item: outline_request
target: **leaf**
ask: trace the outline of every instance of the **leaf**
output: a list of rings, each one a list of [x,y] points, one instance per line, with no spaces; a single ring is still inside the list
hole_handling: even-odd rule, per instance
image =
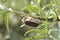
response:
[[[55,13],[58,18],[58,9],[56,8],[54,8]]]
[[[49,36],[48,33],[39,33],[33,37],[35,38],[33,39],[45,38],[47,38]]]
[[[32,30],[28,30],[24,35],[25,37],[28,33],[33,32],[41,32],[45,30],[34,29],[30,29]]]
[[[42,31],[44,27],[45,30],[45,26],[46,28],[49,22],[48,21],[44,21],[41,25],[40,23],[37,28],[42,28]]]
[[[8,19],[9,13],[5,13],[4,20],[6,27],[6,28],[9,33],[9,24]]]
[[[38,7],[32,6],[31,5],[27,6],[23,10],[25,10],[26,12],[24,12],[31,15],[33,15],[33,13],[37,14],[39,12],[39,8]],[[27,11],[29,11],[27,12]]]

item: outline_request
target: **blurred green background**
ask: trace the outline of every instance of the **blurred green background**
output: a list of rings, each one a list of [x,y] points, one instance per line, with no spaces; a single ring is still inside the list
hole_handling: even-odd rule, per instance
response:
[[[0,0],[0,40],[60,40],[60,31],[59,30],[60,30],[60,21],[56,21],[57,17],[59,17],[60,18],[60,0]],[[50,22],[47,24],[48,21],[46,20],[46,23],[43,22],[41,25],[38,25],[36,28],[25,25],[24,27],[20,28],[21,25],[22,25],[22,22],[21,22],[21,17],[20,17],[21,15],[20,14],[16,14],[16,13],[11,12],[12,8],[14,11],[21,12],[21,14],[26,14],[31,16],[38,17],[38,16],[47,19],[47,18],[51,18],[52,17],[53,18],[53,21],[52,22]],[[42,32],[39,31],[39,30],[35,31],[35,29],[39,29],[42,26],[42,27],[45,27],[45,29],[41,28],[42,29]],[[25,33],[27,33],[28,34],[28,36],[24,36]],[[47,35],[45,35],[45,33],[44,32],[48,32],[48,34]],[[48,38],[45,38],[46,36],[50,36]],[[40,33],[44,33],[41,36]],[[34,29],[34,30],[32,30],[30,31],[30,29]],[[48,31],[46,27],[48,27]],[[32,35],[36,35],[36,36],[32,36]],[[10,10],[9,12],[7,11]],[[37,28],[38,26],[39,28]],[[35,33],[33,31],[35,31]],[[31,34],[29,32],[31,32]],[[36,34],[38,34],[37,36]],[[9,9],[9,8],[11,8]],[[45,26],[47,26],[45,27]],[[28,31],[26,32],[26,31]],[[46,30],[46,31],[45,30]],[[32,32],[31,31],[32,31]],[[39,31],[39,32],[38,31]]]

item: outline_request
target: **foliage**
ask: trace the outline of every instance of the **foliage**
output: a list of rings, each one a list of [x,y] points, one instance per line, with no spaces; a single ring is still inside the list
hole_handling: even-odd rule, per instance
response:
[[[4,19],[7,31],[9,32],[9,21],[8,23],[9,20],[8,19],[9,13],[7,12],[4,17]]]
[[[11,11],[11,9],[8,8],[11,7],[14,11],[15,12],[15,10],[18,12],[21,11],[21,12],[25,12],[23,14],[25,13],[25,14],[30,16],[38,17],[38,16],[42,18],[47,19],[45,21],[42,21],[42,23],[38,25],[35,29],[31,29],[31,30],[29,30],[24,34],[25,37],[28,34],[29,35],[29,33],[31,33],[32,32],[33,34],[32,34],[33,36],[30,37],[30,36],[26,38],[27,40],[36,40],[40,38],[40,39],[48,38],[51,37],[51,35],[50,35],[53,31],[52,29],[54,29],[54,27],[53,27],[55,24],[53,25],[53,23],[55,23],[58,17],[58,15],[60,14],[60,2],[59,2],[60,0],[24,0],[24,1],[20,0],[18,2],[17,0],[14,0],[15,1],[7,0],[6,2],[5,1],[2,1],[2,2],[0,1],[0,4],[2,4],[0,5],[0,19],[3,19],[1,17],[2,14],[1,13],[4,13],[4,22],[6,26],[6,28],[8,32],[10,31],[10,28],[9,28],[9,20],[8,20],[9,18],[8,17],[9,16],[9,12],[11,12],[14,13]],[[52,27],[51,26],[48,26],[51,22],[48,21],[48,19],[53,18],[53,21],[52,21]],[[55,40],[52,34],[52,39]],[[1,6],[1,5],[4,5],[5,7]],[[0,25],[2,20],[0,20]],[[59,38],[56,39],[58,40]],[[33,34],[35,34],[34,36]],[[12,4],[14,4],[12,5]],[[8,11],[10,11],[8,12]],[[49,27],[51,27],[49,28]],[[27,2],[27,3],[26,3]],[[26,4],[25,4],[26,3]],[[16,8],[16,9],[15,8]],[[15,9],[15,10],[14,9]],[[17,10],[18,10],[18,11]],[[2,11],[3,11],[3,12]],[[6,12],[5,12],[6,11]],[[36,34],[35,33],[36,33]]]
[[[25,13],[28,13],[28,15],[31,15],[31,16],[36,16],[36,17],[38,16],[47,19],[49,18],[50,19],[50,18],[53,18],[53,22],[55,22],[57,20],[58,15],[60,14],[58,13],[59,11],[58,11],[59,9],[58,9],[58,4],[60,3],[58,2],[59,0],[58,1],[57,0],[48,0],[48,1],[47,0],[44,0],[44,1],[43,0],[37,0],[37,1],[36,0],[32,0],[32,3],[30,5],[28,5],[24,8],[24,10],[23,10]],[[49,31],[48,31],[48,26],[47,25],[50,24],[48,23],[48,20],[45,21],[39,25],[36,29],[29,30],[25,33],[25,37],[28,33],[31,33],[31,32],[40,32],[33,36],[32,36],[33,37],[32,40],[38,39],[38,38],[45,38],[46,37],[46,38],[49,37],[49,34],[48,34]],[[47,29],[45,30],[45,29]],[[46,36],[44,37],[44,36]],[[57,1],[57,2],[56,2]],[[49,3],[48,3],[49,2]],[[47,34],[47,35],[46,34]]]

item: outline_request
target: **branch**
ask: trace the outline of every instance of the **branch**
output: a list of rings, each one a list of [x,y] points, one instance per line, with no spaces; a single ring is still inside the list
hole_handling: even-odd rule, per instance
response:
[[[54,20],[54,18],[48,18],[46,19],[38,17],[30,17],[29,19],[29,16],[25,16],[22,18],[25,22],[25,24],[31,26],[36,27],[44,21],[48,20],[46,21],[50,22],[53,22]],[[56,21],[60,21],[59,17],[58,19],[57,17]],[[23,19],[24,18],[26,19]],[[28,20],[27,21],[27,19],[28,19]]]
[[[31,16],[31,15],[29,16],[29,15],[21,12],[18,12],[18,11],[10,11],[9,9],[8,11],[13,12],[14,13],[20,14],[21,18],[23,18],[21,20],[23,19],[23,21],[22,22],[25,23],[26,25],[33,26],[33,27],[37,27],[41,23],[44,21],[47,20],[48,22],[53,22],[54,18],[47,18],[46,20],[45,18],[41,18],[41,17],[34,17],[34,16]],[[60,21],[60,17],[57,17],[56,21]],[[24,22],[23,22],[24,21]]]

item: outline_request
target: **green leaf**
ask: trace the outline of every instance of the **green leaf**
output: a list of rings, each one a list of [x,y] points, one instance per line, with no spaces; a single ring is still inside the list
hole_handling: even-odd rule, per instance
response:
[[[9,24],[8,19],[9,13],[5,13],[4,20],[6,27],[6,28],[9,33]]]
[[[37,14],[39,12],[39,8],[34,6],[28,5],[30,6],[26,6],[24,9],[26,12],[27,13],[28,13],[28,14],[33,16],[33,13]],[[27,11],[28,11],[28,12],[27,12]]]
[[[44,28],[45,30],[45,26],[46,28],[49,22],[48,21],[44,21],[41,25],[40,23],[37,28],[39,28],[43,30]]]
[[[39,33],[33,37],[35,38],[33,39],[45,38],[47,38],[49,36],[48,33]]]
[[[33,32],[41,32],[45,30],[34,29],[30,29],[32,30],[28,30],[24,35],[25,37],[28,33]]]

